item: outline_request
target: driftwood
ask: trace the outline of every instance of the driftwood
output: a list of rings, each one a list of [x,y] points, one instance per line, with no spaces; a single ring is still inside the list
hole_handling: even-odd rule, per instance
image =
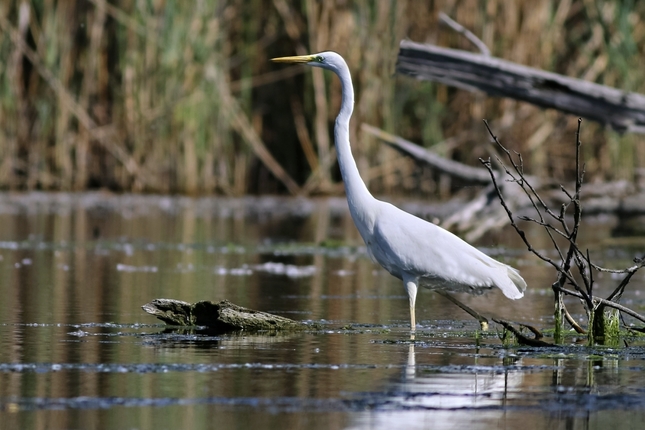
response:
[[[303,330],[312,326],[283,317],[260,311],[248,309],[234,304],[226,300],[215,303],[208,301],[201,301],[193,304],[173,299],[155,299],[141,307],[144,311],[156,317],[169,325],[178,326],[204,326],[211,330],[222,332],[241,331],[286,331]]]
[[[402,40],[400,46],[396,71],[424,80],[430,80],[472,91],[482,91],[494,96],[508,97],[532,103],[542,107],[555,109],[609,125],[617,131],[645,133],[645,95],[627,92],[618,89],[525,66],[501,59],[465,51],[445,48]]]

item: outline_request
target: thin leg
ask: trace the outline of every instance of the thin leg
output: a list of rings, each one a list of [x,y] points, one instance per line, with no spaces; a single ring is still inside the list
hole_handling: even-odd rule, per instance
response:
[[[417,280],[413,278],[404,278],[404,286],[408,294],[410,307],[410,312],[411,330],[413,333],[416,329],[415,308],[415,304],[418,286],[417,288]]]
[[[410,307],[410,324],[411,330],[413,333],[416,329],[415,311],[415,307],[416,306],[412,305]]]
[[[415,379],[416,373],[415,349],[415,343],[410,343],[409,347],[408,356],[408,360],[407,365],[405,371],[405,380],[408,381]]]

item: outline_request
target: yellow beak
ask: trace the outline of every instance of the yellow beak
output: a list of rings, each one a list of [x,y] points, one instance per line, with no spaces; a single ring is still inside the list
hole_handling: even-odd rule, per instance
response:
[[[303,55],[305,56],[300,56],[280,57],[271,59],[271,61],[279,63],[307,63],[315,60],[315,56],[311,55]]]

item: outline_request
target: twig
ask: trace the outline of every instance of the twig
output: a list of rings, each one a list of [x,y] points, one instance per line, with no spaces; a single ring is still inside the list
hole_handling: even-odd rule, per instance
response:
[[[534,180],[525,176],[523,170],[523,162],[521,161],[522,166],[518,166],[513,159],[509,150],[501,144],[496,135],[494,135],[487,121],[483,120],[489,133],[497,145],[506,155],[514,169],[521,177],[516,178],[496,156],[498,161],[502,166],[507,175],[511,177],[513,181],[517,183],[530,201],[542,223],[546,222],[541,212],[536,203],[536,199],[542,208],[556,220],[564,219],[564,215],[557,217],[549,208],[537,192],[532,184]],[[562,261],[564,257],[559,246],[552,235],[548,228],[545,230]],[[564,228],[565,232],[569,233],[565,223]]]
[[[495,177],[490,160],[484,160],[480,158],[480,162],[489,170],[494,186],[500,199],[501,204],[505,210],[512,226],[523,241],[527,247],[527,249],[539,258],[553,266],[558,272],[563,274],[573,285],[577,282],[570,273],[564,271],[560,265],[551,259],[540,254],[531,244],[528,240],[524,231],[519,228],[516,223],[513,214],[508,207],[501,193],[501,191]]]
[[[573,318],[568,311],[564,305],[562,308],[563,309],[565,318],[567,321],[577,333],[582,334],[587,334],[587,331],[578,324]]]
[[[586,287],[587,293],[585,297],[588,309],[592,309],[593,305],[591,299],[593,291],[593,285],[588,278],[582,259],[578,258],[580,254],[576,252],[576,244],[582,213],[582,208],[580,202],[580,192],[584,175],[584,165],[581,172],[580,165],[580,131],[582,120],[583,119],[579,118],[576,134],[576,169],[575,194],[572,200],[574,207],[574,225],[569,239],[570,247],[567,255],[568,259],[572,256],[576,256],[575,261],[584,283]],[[578,290],[577,284],[574,284]]]
[[[645,264],[645,257],[641,258],[634,258],[635,262],[637,262],[636,266],[633,266],[634,270],[628,272],[628,273],[625,277],[616,288],[609,296],[607,299],[612,301],[619,300],[623,293],[625,288],[630,281],[632,277],[638,269],[642,268]]]
[[[641,315],[634,311],[616,302],[601,298],[596,296],[591,296],[592,301],[602,305],[616,309],[629,315],[640,321],[645,322],[645,316]],[[583,299],[585,298],[582,293],[575,291],[570,290],[562,287],[555,287],[560,291],[566,294]]]
[[[619,274],[636,272],[643,267],[643,260],[645,257],[641,258],[635,258],[634,260],[637,264],[628,268],[624,269],[607,269],[592,263],[591,264],[594,269],[600,272]]]
[[[483,121],[490,135],[498,146],[506,155],[518,177],[514,175],[504,166],[506,172],[521,188],[528,197],[537,213],[542,225],[548,224],[534,201],[538,201],[541,207],[562,225],[566,237],[569,243],[569,249],[564,257],[551,232],[555,227],[545,229],[560,257],[563,262],[561,266],[549,258],[542,255],[531,246],[524,233],[515,224],[512,213],[506,203],[495,179],[493,181],[501,203],[505,209],[512,225],[518,233],[532,253],[553,266],[559,273],[558,283],[562,287],[567,279],[585,298],[585,302],[590,310],[593,305],[590,300],[588,292],[591,287],[588,282],[583,266],[578,258],[577,247],[575,242],[580,221],[581,209],[577,210],[578,217],[574,220],[574,227],[570,232],[565,219],[566,206],[562,208],[559,216],[552,212],[530,182],[524,177],[523,160],[518,153],[519,164],[515,162],[511,153],[507,148],[503,146],[497,137],[492,131],[486,120]],[[571,261],[575,262],[583,277],[587,291],[585,294],[570,273]],[[490,160],[486,161],[480,159],[492,176],[492,168]],[[577,183],[583,176],[577,173],[576,188],[578,192],[581,185]],[[571,201],[579,206],[579,199],[572,196]]]
[[[611,271],[592,264],[588,249],[584,252],[578,247],[577,238],[582,218],[581,191],[586,167],[580,160],[580,132],[582,120],[579,118],[576,136],[576,155],[575,166],[576,170],[575,193],[570,193],[561,184],[560,188],[570,201],[561,205],[559,216],[552,212],[524,175],[524,167],[521,155],[516,153],[517,162],[508,149],[503,146],[486,121],[484,122],[489,133],[497,145],[506,155],[514,171],[513,173],[497,158],[511,181],[517,183],[530,200],[537,214],[537,218],[519,215],[518,219],[534,223],[543,227],[549,236],[562,261],[561,265],[543,255],[532,247],[523,231],[516,225],[513,215],[506,202],[492,170],[491,161],[479,160],[488,170],[501,203],[513,227],[532,253],[555,268],[558,274],[557,281],[552,285],[558,305],[555,310],[564,313],[565,318],[578,333],[586,333],[590,335],[590,342],[596,334],[593,326],[592,315],[594,311],[604,314],[604,307],[614,308],[645,323],[645,317],[617,302],[635,272],[645,265],[645,257],[633,259],[636,265],[617,273],[628,273],[607,299],[593,296],[594,278],[593,270]],[[575,322],[561,301],[561,294],[568,294],[583,300],[589,319],[590,328],[586,331]],[[564,257],[554,237],[553,233],[565,238],[569,245]],[[584,285],[584,290],[571,273],[572,264],[576,267]],[[573,205],[573,224],[570,229],[566,219],[567,209]],[[561,228],[555,226],[544,218],[540,207],[559,223]],[[575,292],[563,287],[568,282],[574,287]],[[604,327],[598,327],[597,330],[604,331]]]
[[[529,217],[530,216],[519,215],[518,218],[519,219],[523,221],[527,221],[541,226],[547,229],[556,233],[560,236],[564,238],[569,238],[569,235],[555,227],[547,222],[533,218]]]
[[[439,16],[440,21],[448,26],[457,32],[463,35],[472,43],[477,47],[482,55],[487,56],[491,55],[490,51],[483,41],[482,41],[470,31],[464,27],[460,24],[453,20],[446,14],[440,11]]]

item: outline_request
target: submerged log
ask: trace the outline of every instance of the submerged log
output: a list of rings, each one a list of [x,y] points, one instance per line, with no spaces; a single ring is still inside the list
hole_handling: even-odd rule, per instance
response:
[[[511,332],[516,338],[519,345],[525,345],[535,347],[552,347],[556,345],[546,342],[542,341],[543,335],[535,328],[531,326],[523,324],[519,324],[520,326],[528,328],[534,335],[535,337],[531,338],[524,335],[518,330],[509,322],[504,320],[498,319],[492,319],[497,323],[503,326],[507,330]]]
[[[304,323],[268,313],[242,307],[225,300],[215,303],[208,301],[201,301],[193,304],[173,299],[155,299],[141,307],[144,311],[156,317],[169,325],[180,326],[205,326],[213,330],[224,332],[237,331],[241,330],[248,331],[291,331],[312,328]]]

